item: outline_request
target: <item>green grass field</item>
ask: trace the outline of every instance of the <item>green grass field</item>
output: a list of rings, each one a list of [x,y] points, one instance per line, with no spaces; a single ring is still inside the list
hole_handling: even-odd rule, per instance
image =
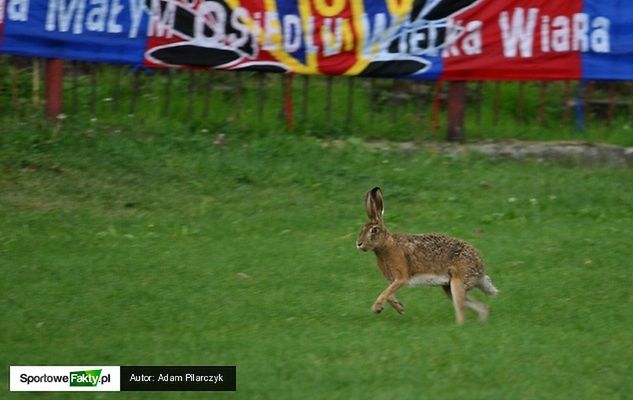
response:
[[[124,121],[120,126],[94,127],[71,125],[59,130],[27,124],[4,124],[0,129],[0,288],[0,398],[15,399],[230,399],[459,399],[624,399],[633,397],[633,334],[631,248],[633,241],[633,171],[493,161],[475,157],[452,159],[439,154],[403,154],[368,150],[351,138],[342,145],[307,137],[280,135],[258,138],[228,135],[223,146],[213,145],[214,134],[142,129]],[[369,308],[386,284],[375,264],[374,256],[356,251],[355,239],[365,219],[363,193],[377,184],[384,189],[387,225],[394,231],[443,232],[469,240],[482,252],[493,280],[502,293],[496,298],[477,297],[491,306],[490,320],[482,324],[468,311],[466,326],[456,327],[452,306],[438,288],[403,289],[399,297],[408,309],[402,317],[390,309],[374,316]],[[8,365],[238,365],[238,393],[8,393]]]

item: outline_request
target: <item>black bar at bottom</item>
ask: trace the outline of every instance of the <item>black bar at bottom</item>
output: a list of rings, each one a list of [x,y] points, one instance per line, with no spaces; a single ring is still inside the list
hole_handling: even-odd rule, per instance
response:
[[[121,366],[120,387],[121,391],[236,391],[236,366]]]

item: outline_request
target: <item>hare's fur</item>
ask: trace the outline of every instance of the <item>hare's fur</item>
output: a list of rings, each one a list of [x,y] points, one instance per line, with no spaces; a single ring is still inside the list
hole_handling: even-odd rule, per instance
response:
[[[401,288],[407,286],[441,286],[452,301],[455,309],[457,324],[464,323],[464,305],[478,313],[480,319],[486,319],[489,315],[487,306],[470,298],[467,292],[475,286],[488,295],[495,295],[499,292],[492,283],[490,277],[486,275],[483,261],[477,250],[470,244],[460,239],[438,234],[417,235],[400,233],[392,235],[386,228],[383,221],[384,208],[381,189],[375,188],[367,193],[365,199],[366,210],[370,221],[362,227],[356,246],[363,251],[374,251],[379,268],[390,284],[378,297],[372,307],[372,312],[379,313],[384,309],[385,302],[389,303],[398,313],[403,313],[404,307],[394,295]]]

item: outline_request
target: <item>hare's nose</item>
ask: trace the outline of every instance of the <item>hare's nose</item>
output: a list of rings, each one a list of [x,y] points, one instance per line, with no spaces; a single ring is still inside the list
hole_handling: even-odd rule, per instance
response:
[[[359,249],[362,247],[363,243],[364,242],[360,242],[360,241],[356,243],[356,247]]]

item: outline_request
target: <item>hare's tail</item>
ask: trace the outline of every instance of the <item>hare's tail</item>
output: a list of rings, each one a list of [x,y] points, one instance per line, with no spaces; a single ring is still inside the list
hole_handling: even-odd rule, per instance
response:
[[[488,295],[495,296],[499,293],[499,291],[493,284],[490,277],[486,274],[485,276],[481,278],[477,284],[475,286],[481,290],[486,294]]]

